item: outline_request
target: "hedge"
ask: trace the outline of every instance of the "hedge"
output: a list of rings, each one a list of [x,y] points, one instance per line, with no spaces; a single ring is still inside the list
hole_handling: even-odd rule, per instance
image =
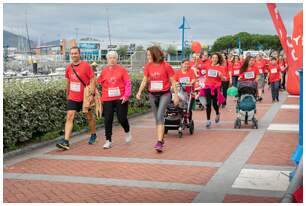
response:
[[[58,80],[45,83],[37,80],[31,80],[33,81],[23,83],[19,81],[4,84],[3,97],[3,108],[4,118],[3,137],[4,151],[6,152],[15,149],[21,145],[25,144],[34,140],[40,139],[47,135],[54,134],[54,133],[59,136],[58,132],[63,131],[65,122],[66,112],[65,114],[66,108],[65,80]],[[139,77],[132,75],[132,96],[130,99],[129,110],[129,114],[141,111],[146,111],[149,107],[148,95],[142,95],[146,97],[139,101],[136,100],[135,96],[141,82]],[[86,120],[83,114],[79,113],[75,118],[74,125],[74,130],[79,130],[87,125]],[[99,123],[103,122],[103,119],[96,122]]]

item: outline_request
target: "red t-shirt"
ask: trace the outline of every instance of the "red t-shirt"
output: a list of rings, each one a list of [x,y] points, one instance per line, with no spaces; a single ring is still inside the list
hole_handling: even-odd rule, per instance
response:
[[[221,86],[221,81],[220,74],[223,75],[224,69],[225,71],[224,66],[216,66],[210,65],[205,68],[206,70],[206,76],[205,85],[208,86],[217,86],[215,87]]]
[[[129,81],[130,79],[128,73],[125,68],[118,64],[114,64],[116,65],[110,66],[108,65],[103,68],[100,75],[97,80],[97,83],[101,84],[102,88],[101,102],[102,101],[109,101],[118,100],[124,95],[125,91],[125,81]]]
[[[286,64],[285,60],[279,60],[278,64],[280,68],[282,73],[284,73],[286,70]]]
[[[264,73],[265,65],[266,64],[264,60],[259,61],[257,62],[258,61],[255,62],[255,66],[257,69],[259,74],[263,74]]]
[[[69,89],[68,100],[70,100],[78,102],[83,102],[84,90],[84,86],[78,78],[73,71],[71,67],[71,63],[66,68],[65,76],[69,81]],[[82,60],[78,66],[74,65],[74,68],[79,77],[80,77],[85,84],[86,86],[90,84],[90,79],[94,77],[94,73],[91,67],[87,62],[83,61]]]
[[[206,75],[206,68],[210,66],[211,65],[211,61],[208,59],[204,61],[201,68],[200,68],[199,72],[199,76],[201,77],[205,75]]]
[[[265,64],[264,71],[264,73],[267,74],[268,72],[269,65],[270,63],[268,59],[265,59],[263,60]]]
[[[239,77],[243,78],[241,79],[244,80],[249,80],[254,81],[256,79],[257,75],[259,75],[257,68],[254,66],[250,67],[248,67],[246,71],[240,74]]]
[[[226,62],[223,66],[223,74],[225,77],[227,79],[222,81],[229,81],[229,64]]]
[[[204,64],[202,60],[200,59],[198,59],[198,63],[196,67],[195,64],[194,60],[191,60],[190,63],[190,68],[192,68],[198,76],[199,74],[200,76],[200,72]]]
[[[281,77],[280,72],[281,74],[281,70],[279,66],[278,65],[274,65],[270,64],[269,67],[268,71],[269,73],[269,82],[274,82],[279,81]]]
[[[240,69],[242,65],[240,61],[233,63],[230,69],[231,73],[232,71],[232,76],[239,76],[240,72]]]
[[[170,80],[169,78],[174,76],[174,73],[175,75],[173,68],[167,62],[163,62],[159,64],[149,63],[144,66],[144,76],[148,77],[149,88],[149,92],[161,92],[168,91],[170,88]]]
[[[183,71],[181,70],[177,70],[174,77],[175,80],[180,83],[190,83],[191,81],[196,79],[196,77],[193,71],[194,70],[189,69],[185,72],[187,73],[183,73]]]
[[[193,70],[192,69],[188,69],[184,74],[182,70],[177,70],[174,77],[175,80],[180,83],[191,83],[194,79],[195,81],[196,77]],[[186,87],[186,91],[189,92],[190,92],[190,87]],[[193,85],[194,87],[194,82]]]

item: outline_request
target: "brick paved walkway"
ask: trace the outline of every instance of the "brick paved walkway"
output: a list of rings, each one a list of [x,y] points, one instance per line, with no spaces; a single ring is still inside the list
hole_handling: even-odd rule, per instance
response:
[[[289,97],[283,92],[280,103],[271,104],[270,91],[266,90],[266,96],[263,102],[257,104],[259,124],[259,130],[253,130],[250,125],[243,125],[241,129],[233,129],[233,124],[235,117],[235,103],[233,98],[229,98],[227,107],[221,110],[221,121],[218,125],[213,124],[211,129],[207,130],[204,125],[206,114],[202,111],[194,111],[195,129],[194,135],[189,135],[188,131],[184,131],[183,138],[178,138],[176,131],[170,131],[166,138],[166,144],[164,152],[160,154],[153,149],[155,141],[155,133],[153,115],[149,114],[130,120],[133,138],[132,143],[127,145],[124,142],[124,133],[120,127],[115,127],[113,133],[113,148],[109,150],[102,149],[104,129],[98,131],[99,141],[93,145],[87,145],[87,135],[81,135],[73,139],[73,143],[69,151],[59,151],[53,146],[46,147],[25,155],[4,161],[4,202],[129,202],[256,202],[279,202],[289,183],[288,172],[292,171],[294,166],[290,159],[298,141],[298,132],[294,130],[281,131],[282,125],[293,124],[298,124],[298,110],[290,107],[282,110],[281,105],[298,105],[299,98]],[[275,129],[270,129],[271,124],[280,124]]]

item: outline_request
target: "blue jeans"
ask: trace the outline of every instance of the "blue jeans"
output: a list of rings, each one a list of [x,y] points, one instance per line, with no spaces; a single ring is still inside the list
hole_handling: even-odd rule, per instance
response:
[[[271,82],[271,91],[272,99],[273,101],[278,100],[279,100],[279,96],[280,82],[278,81],[274,81],[276,82]]]
[[[238,86],[238,77],[240,76],[232,76],[232,82],[233,86],[237,88]]]

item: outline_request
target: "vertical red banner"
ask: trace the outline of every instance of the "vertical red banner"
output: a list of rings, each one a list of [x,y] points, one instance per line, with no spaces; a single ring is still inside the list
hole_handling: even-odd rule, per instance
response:
[[[300,48],[303,44],[298,42],[295,46],[295,42],[292,42],[291,38],[287,37],[287,33],[284,25],[280,15],[276,7],[276,4],[272,3],[267,3],[267,7],[271,16],[274,25],[278,35],[283,48],[284,52],[287,57],[288,65],[289,66],[287,80],[287,85],[286,85],[288,93],[296,95],[298,95],[300,90],[299,80],[299,76],[297,70],[300,69],[298,62],[303,61],[299,59],[303,57],[301,56],[297,57],[297,53],[302,54],[301,53]],[[302,14],[298,14],[295,21],[295,27],[297,26],[300,28],[295,28],[296,32],[294,37],[298,38],[303,29],[302,21],[298,15]],[[298,52],[294,49],[299,49],[299,51]]]

